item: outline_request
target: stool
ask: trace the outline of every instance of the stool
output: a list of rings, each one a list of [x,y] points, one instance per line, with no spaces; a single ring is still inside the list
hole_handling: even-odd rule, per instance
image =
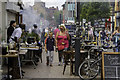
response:
[[[74,74],[73,73],[73,63],[74,65],[75,61],[73,61],[74,56],[75,52],[74,53],[71,49],[70,51],[63,51],[65,63],[64,65],[63,74],[64,75],[66,68],[66,67],[68,64],[69,62],[70,64],[70,75]]]

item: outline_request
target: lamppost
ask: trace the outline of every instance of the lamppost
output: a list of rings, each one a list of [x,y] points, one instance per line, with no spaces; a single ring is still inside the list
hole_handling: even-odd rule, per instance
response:
[[[81,61],[80,56],[80,2],[77,2],[77,15],[76,20],[77,18],[76,27],[76,34],[75,47],[75,75],[78,75],[78,71],[80,64]]]
[[[114,16],[114,9],[115,3],[113,1],[112,5],[113,9],[112,10],[112,32],[114,32],[114,18],[113,20]]]

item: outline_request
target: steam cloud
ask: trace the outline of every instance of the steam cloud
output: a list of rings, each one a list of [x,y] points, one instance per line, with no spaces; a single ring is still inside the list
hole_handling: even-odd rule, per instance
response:
[[[49,22],[45,19],[39,16],[41,15],[36,12],[38,11],[35,11],[30,5],[29,7],[25,7],[23,11],[21,12],[23,15],[23,23],[26,24],[26,30],[31,29],[33,26],[33,24],[37,24],[38,28],[42,30],[44,28],[48,27],[49,26]]]

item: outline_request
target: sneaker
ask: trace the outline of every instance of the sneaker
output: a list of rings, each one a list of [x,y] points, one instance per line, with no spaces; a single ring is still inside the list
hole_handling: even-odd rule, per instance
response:
[[[49,62],[46,62],[47,67],[49,64]]]
[[[50,67],[52,67],[52,64],[50,64]]]
[[[58,66],[60,66],[62,64],[59,62]]]

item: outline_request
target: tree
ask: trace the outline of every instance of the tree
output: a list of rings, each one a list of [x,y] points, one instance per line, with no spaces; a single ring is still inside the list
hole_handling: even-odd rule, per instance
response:
[[[80,18],[82,22],[82,19],[86,19],[89,23],[89,21],[93,23],[94,23],[94,20],[96,20],[108,17],[110,16],[110,7],[109,3],[105,2],[91,2],[87,3],[82,3],[81,5],[81,9]]]

